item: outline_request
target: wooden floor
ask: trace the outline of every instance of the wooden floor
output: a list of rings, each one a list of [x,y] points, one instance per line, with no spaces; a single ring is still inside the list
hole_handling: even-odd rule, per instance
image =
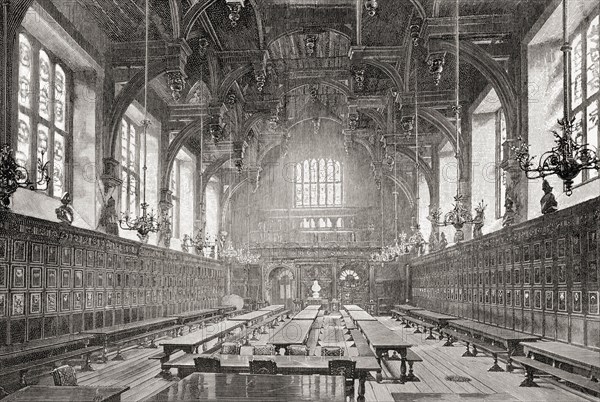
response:
[[[380,321],[403,336],[403,338],[414,345],[413,349],[423,358],[424,362],[415,364],[415,374],[422,381],[402,384],[388,378],[398,377],[400,370],[400,361],[388,361],[388,367],[384,367],[384,380],[381,384],[374,381],[366,381],[366,401],[411,401],[417,398],[421,401],[449,400],[540,401],[566,401],[596,400],[591,397],[587,398],[563,386],[545,379],[536,380],[540,388],[522,388],[518,386],[523,378],[523,373],[520,369],[512,373],[491,373],[487,371],[493,362],[490,357],[482,355],[477,357],[463,358],[464,346],[457,344],[453,347],[442,347],[442,341],[425,341],[425,335],[414,334],[389,317],[379,317]],[[132,388],[123,395],[123,401],[141,401],[173,383],[155,376],[160,372],[160,362],[147,358],[160,350],[154,349],[132,348],[123,352],[126,361],[110,361],[106,364],[93,364],[95,372],[78,372],[78,384],[83,385],[127,385]],[[325,316],[320,330],[315,327],[310,339],[314,353],[319,355],[320,347],[315,345],[319,342],[340,342],[339,321]],[[471,379],[467,382],[455,382],[447,380],[446,376],[458,376]],[[263,343],[270,335],[264,334],[257,343]],[[346,348],[351,356],[355,352],[349,343]],[[333,325],[333,329],[324,326]],[[44,381],[52,382],[49,378]]]

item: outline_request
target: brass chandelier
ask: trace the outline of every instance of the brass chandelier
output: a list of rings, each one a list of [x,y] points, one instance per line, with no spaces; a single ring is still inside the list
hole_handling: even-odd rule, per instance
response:
[[[583,170],[600,170],[600,159],[596,150],[590,144],[579,144],[574,136],[573,130],[575,119],[571,117],[571,66],[570,57],[572,48],[569,42],[568,31],[568,0],[563,0],[563,45],[561,49],[563,53],[563,118],[558,121],[560,132],[553,131],[555,146],[541,155],[536,166],[534,162],[535,156],[531,156],[529,152],[529,146],[526,142],[512,148],[515,153],[515,158],[521,170],[525,172],[527,179],[534,179],[543,178],[556,174],[563,182],[563,189],[567,196],[571,196],[574,180]]]
[[[475,218],[472,216],[471,212],[465,204],[464,197],[460,191],[460,130],[459,126],[460,122],[460,102],[459,97],[460,81],[460,70],[459,72],[460,58],[459,27],[459,0],[456,0],[455,5],[456,9],[455,28],[456,63],[455,72],[455,104],[453,108],[455,119],[456,154],[457,164],[457,186],[456,195],[454,201],[453,209],[443,215],[443,220],[441,210],[432,212],[428,218],[435,226],[453,226],[455,230],[454,242],[458,243],[464,239],[463,227],[467,224],[483,224],[483,214],[477,214]],[[478,208],[484,209],[483,200]]]
[[[145,38],[145,70],[144,93],[144,120],[142,121],[143,129],[143,148],[144,150],[142,171],[143,175],[142,184],[143,182],[141,209],[143,215],[132,218],[126,214],[118,223],[122,230],[136,231],[137,235],[141,242],[147,243],[148,239],[149,233],[154,233],[160,231],[160,224],[158,218],[154,215],[153,211],[147,212],[149,205],[146,201],[146,186],[147,164],[147,133],[150,122],[147,109],[148,91],[149,43],[149,2],[146,0],[146,5],[145,10],[146,14],[145,23],[146,27]]]

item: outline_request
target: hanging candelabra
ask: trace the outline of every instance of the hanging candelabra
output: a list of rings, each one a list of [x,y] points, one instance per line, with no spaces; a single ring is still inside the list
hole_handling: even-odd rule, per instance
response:
[[[48,162],[44,162],[44,152],[40,152],[40,157],[37,161],[37,177],[33,182],[30,178],[28,170],[23,166],[18,164],[14,157],[14,152],[9,144],[4,144],[0,150],[0,209],[9,209],[10,203],[10,197],[20,188],[24,188],[36,191],[46,191],[51,178],[48,172]]]
[[[463,229],[464,225],[478,223],[483,225],[483,214],[478,218],[474,218],[464,202],[464,197],[460,192],[460,127],[460,104],[459,100],[460,78],[459,64],[460,66],[459,33],[459,0],[456,0],[455,5],[456,10],[455,27],[455,41],[456,55],[455,78],[455,104],[453,107],[455,115],[456,152],[457,166],[457,186],[456,195],[454,201],[453,209],[442,216],[442,212],[440,210],[432,212],[428,218],[433,225],[442,226],[452,226],[456,229],[454,240],[455,244],[465,239]]]
[[[593,170],[600,171],[600,160],[597,149],[588,144],[578,144],[577,139],[577,133],[573,132],[575,118],[571,118],[571,64],[570,60],[571,48],[568,33],[568,0],[563,0],[563,45],[561,49],[563,53],[563,118],[558,121],[560,132],[553,131],[555,146],[541,155],[537,164],[533,163],[536,156],[531,156],[529,152],[529,145],[525,142],[516,147],[512,147],[520,169],[524,171],[527,178],[532,179],[544,178],[548,176],[557,175],[563,182],[563,189],[567,196],[571,196],[574,180],[583,170]]]
[[[143,129],[143,164],[142,171],[143,177],[142,181],[143,187],[142,191],[141,216],[132,218],[128,215],[118,221],[121,229],[126,230],[136,231],[139,239],[144,243],[147,243],[149,234],[160,231],[160,225],[157,217],[154,216],[153,211],[148,212],[148,205],[146,201],[146,186],[147,164],[147,133],[150,123],[147,110],[148,90],[149,45],[149,2],[146,0],[145,39],[145,70],[144,93],[144,120],[142,121]]]
[[[419,176],[420,172],[420,147],[419,140],[418,117],[418,73],[416,61],[415,62],[415,73],[414,110],[413,126],[415,134],[415,161],[416,185],[415,216],[413,217],[411,227],[412,233],[405,244],[409,252],[415,250],[420,256],[424,251],[424,247],[427,243],[424,238],[420,230],[419,216],[420,214],[419,208],[420,202],[420,180]],[[403,233],[403,239],[409,237]]]

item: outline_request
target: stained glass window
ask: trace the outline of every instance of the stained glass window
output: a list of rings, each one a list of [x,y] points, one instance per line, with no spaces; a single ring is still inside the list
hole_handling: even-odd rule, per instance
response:
[[[52,177],[48,187],[47,194],[59,198],[69,188],[66,162],[70,151],[71,141],[68,104],[69,96],[69,73],[59,60],[48,51],[36,40],[23,31],[19,36],[19,65],[18,69],[19,83],[19,90],[17,95],[19,108],[18,137],[17,141],[16,158],[18,163],[27,168],[33,181],[37,181],[37,159],[48,163],[48,170]]]
[[[295,184],[295,207],[334,207],[342,205],[342,179],[341,166],[340,162],[329,159],[322,158],[320,159],[312,159],[301,162],[296,165]]]
[[[600,136],[598,120],[598,105],[600,101],[600,17],[596,14],[586,19],[577,30],[572,40],[573,51],[572,56],[572,75],[571,79],[572,91],[572,113],[575,117],[575,124],[573,128],[573,136],[579,144],[587,144],[595,149],[598,147]],[[594,170],[585,170],[574,179],[575,184],[580,184],[588,180],[598,177],[598,172]]]

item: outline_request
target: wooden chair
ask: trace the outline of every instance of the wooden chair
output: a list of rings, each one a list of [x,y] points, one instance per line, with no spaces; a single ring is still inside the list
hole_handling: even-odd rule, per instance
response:
[[[344,356],[344,350],[340,347],[323,347],[321,350],[321,355],[324,356]]]
[[[226,355],[238,355],[239,353],[240,348],[239,344],[232,342],[224,342],[221,347],[221,354]]]
[[[278,371],[276,362],[269,360],[252,360],[248,363],[250,363],[250,374],[268,374],[275,375]]]
[[[275,355],[275,349],[274,345],[255,345],[254,348],[254,355]]]
[[[194,364],[197,372],[220,373],[221,369],[220,359],[213,357],[206,357],[203,356],[194,358]]]
[[[303,356],[308,356],[309,352],[308,348],[304,345],[292,345],[288,346],[288,355]]]
[[[335,360],[331,360],[328,362],[329,370],[329,375],[337,375],[345,377],[345,383],[346,395],[354,396],[354,382],[356,375],[356,361],[348,360],[337,359]]]
[[[74,368],[68,365],[63,365],[53,370],[52,373],[54,381],[55,386],[77,386],[77,382],[76,373]]]

